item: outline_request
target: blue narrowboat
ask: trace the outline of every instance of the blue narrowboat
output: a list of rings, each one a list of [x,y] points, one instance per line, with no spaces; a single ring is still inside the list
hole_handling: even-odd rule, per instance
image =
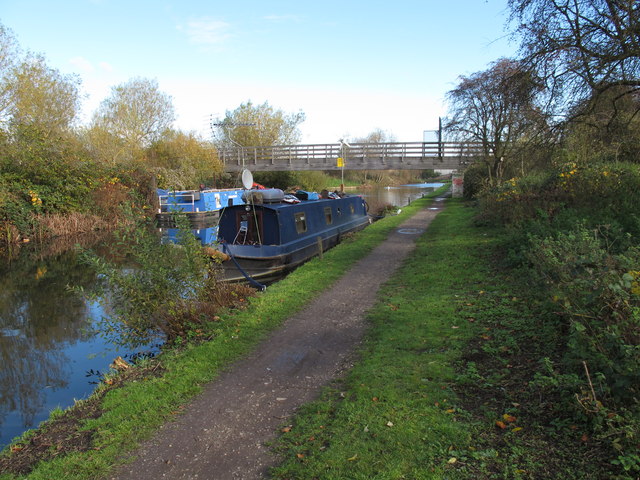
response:
[[[248,202],[244,205],[236,205],[225,208],[221,214],[218,226],[218,240],[221,250],[231,258],[223,262],[225,269],[225,279],[232,281],[244,279],[246,274],[255,279],[267,280],[276,278],[293,269],[302,263],[339,243],[342,235],[362,229],[370,223],[365,200],[359,196],[346,196],[339,198],[321,198],[317,200],[305,200],[294,203],[279,201],[258,203]]]
[[[157,189],[159,205],[156,220],[160,227],[173,227],[175,214],[184,214],[191,222],[193,226],[204,223],[214,223],[218,220],[221,209],[228,206],[244,204],[242,197],[243,189],[212,189],[172,191]]]

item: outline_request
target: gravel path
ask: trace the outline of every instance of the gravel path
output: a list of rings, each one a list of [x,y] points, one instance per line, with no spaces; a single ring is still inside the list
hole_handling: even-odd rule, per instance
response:
[[[351,359],[365,331],[365,313],[375,304],[377,292],[414,248],[416,238],[422,234],[444,205],[443,199],[437,199],[433,206],[422,210],[405,222],[368,256],[358,262],[331,288],[314,301],[304,310],[289,319],[258,346],[254,352],[240,361],[204,388],[203,392],[186,407],[184,414],[161,428],[155,436],[134,453],[136,459],[118,470],[111,478],[123,480],[170,479],[209,479],[222,480],[267,478],[268,468],[278,463],[264,443],[275,439],[279,428],[294,414],[299,406],[318,397],[321,388],[351,367]]]

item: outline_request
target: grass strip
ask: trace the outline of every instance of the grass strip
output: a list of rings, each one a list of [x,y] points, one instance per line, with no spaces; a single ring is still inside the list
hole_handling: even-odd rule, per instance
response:
[[[291,425],[285,425],[273,448],[285,460],[272,471],[273,478],[290,479],[532,479],[636,478],[611,464],[606,445],[590,434],[579,420],[555,407],[561,403],[545,386],[555,380],[547,364],[554,355],[563,332],[553,304],[545,293],[526,281],[521,272],[500,267],[504,242],[503,231],[473,225],[475,210],[458,201],[450,201],[419,240],[415,252],[380,291],[378,304],[369,312],[370,327],[358,361],[346,377],[325,390],[320,399],[301,408]]]
[[[38,464],[30,474],[18,477],[10,474],[0,474],[0,479],[5,480],[21,478],[38,479],[64,478],[70,480],[100,478],[108,473],[114,464],[121,462],[124,455],[132,451],[161,425],[179,413],[182,405],[202,390],[202,385],[214,379],[224,367],[247,352],[269,332],[278,326],[287,318],[301,309],[320,293],[343,275],[352,264],[369,253],[406,219],[427,205],[447,187],[402,209],[401,215],[386,217],[343,241],[340,246],[325,253],[322,259],[315,258],[263,293],[249,300],[246,309],[221,315],[221,320],[208,325],[206,334],[214,339],[200,344],[188,344],[182,348],[163,353],[161,362],[165,372],[162,376],[136,381],[106,393],[102,402],[103,413],[97,418],[84,420],[82,428],[93,433],[92,450],[72,453]],[[3,451],[4,456],[20,445],[19,441]],[[321,277],[324,282],[315,281]]]
[[[356,479],[441,478],[455,472],[455,460],[451,452],[471,442],[468,425],[461,421],[456,396],[449,386],[457,379],[454,367],[474,330],[457,312],[467,297],[487,275],[485,256],[495,241],[481,230],[470,226],[473,210],[456,201],[450,201],[447,208],[437,216],[426,233],[418,241],[417,249],[381,292],[379,302],[369,314],[371,325],[358,362],[346,378],[325,392],[319,401],[306,405],[296,417],[293,425],[285,427],[276,448],[286,460],[272,472],[275,478],[298,479]]]

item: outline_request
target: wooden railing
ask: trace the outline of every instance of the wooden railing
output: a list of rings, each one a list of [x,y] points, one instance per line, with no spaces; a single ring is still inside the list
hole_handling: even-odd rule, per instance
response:
[[[353,170],[406,169],[456,169],[469,163],[483,153],[481,145],[476,143],[442,142],[390,142],[388,143],[368,143],[336,144],[287,145],[264,147],[237,147],[219,150],[219,157],[224,164],[226,171],[239,171],[245,168],[256,171],[303,170],[338,170],[343,167],[338,159],[342,159],[345,169]]]

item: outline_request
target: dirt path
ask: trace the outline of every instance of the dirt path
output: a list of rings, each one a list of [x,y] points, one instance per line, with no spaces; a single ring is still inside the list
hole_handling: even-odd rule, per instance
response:
[[[290,318],[259,345],[251,355],[240,361],[205,388],[202,394],[186,407],[183,415],[163,427],[135,453],[136,460],[120,469],[112,479],[212,479],[219,480],[267,478],[267,470],[278,461],[263,444],[275,438],[279,427],[303,404],[317,398],[321,388],[349,368],[355,350],[363,336],[365,326],[364,315],[374,304],[378,290],[414,248],[416,239],[427,227],[443,206],[443,200],[438,198],[431,208],[424,209],[405,222],[368,256],[361,260],[331,288],[298,314]]]

